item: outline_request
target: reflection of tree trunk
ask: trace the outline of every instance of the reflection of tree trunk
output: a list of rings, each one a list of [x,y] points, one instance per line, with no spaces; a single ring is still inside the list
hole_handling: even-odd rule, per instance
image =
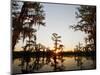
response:
[[[94,55],[92,58],[93,64],[93,68],[96,68],[96,57]]]
[[[26,64],[26,72],[28,72],[29,68],[28,70],[29,65],[27,61]]]
[[[56,55],[54,55],[54,70],[56,71],[57,66]]]
[[[77,62],[77,66],[81,67],[80,68],[80,69],[84,68],[82,66],[83,62],[82,61],[82,57],[80,56],[75,56],[75,61]]]

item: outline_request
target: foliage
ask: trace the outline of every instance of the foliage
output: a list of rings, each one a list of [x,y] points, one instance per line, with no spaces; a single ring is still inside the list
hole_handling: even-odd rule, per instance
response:
[[[57,52],[57,50],[61,50],[62,52],[63,48],[65,46],[59,43],[63,41],[60,40],[61,36],[60,37],[57,33],[53,33],[52,36],[53,37],[51,37],[54,42],[54,51]]]
[[[88,44],[90,49],[91,47],[91,50],[96,50],[96,45],[95,47],[96,43],[96,7],[94,6],[87,6],[81,5],[78,9],[77,7],[78,11],[77,13],[76,11],[76,18],[80,19],[79,20],[77,24],[76,25],[72,25],[71,28],[72,28],[76,31],[79,30],[85,33],[86,35],[87,33],[87,37],[85,38],[85,42],[87,42],[86,47]]]
[[[35,41],[36,39],[36,35],[34,34],[37,30],[33,27],[35,26],[38,26],[39,28],[40,25],[45,26],[45,23],[42,21],[45,19],[45,15],[43,9],[42,10],[43,6],[38,2],[39,3],[35,2],[24,2],[18,1],[20,2],[16,1],[12,1],[12,49],[13,51],[16,44],[21,37],[23,37],[23,42],[25,38],[28,37],[29,37],[29,41],[31,38],[32,37],[34,37]]]

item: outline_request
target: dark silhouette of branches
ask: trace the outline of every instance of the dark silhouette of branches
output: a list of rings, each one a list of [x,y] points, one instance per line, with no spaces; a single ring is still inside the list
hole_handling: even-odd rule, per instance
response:
[[[56,33],[53,33],[52,35],[52,39],[54,42],[54,51],[56,52],[58,48],[58,43],[61,42],[60,38],[62,37],[60,36]]]
[[[43,10],[43,6],[38,2],[39,3],[35,2],[23,2],[19,1],[21,2],[16,1],[12,1],[12,49],[13,51],[16,44],[21,37],[22,35],[23,39],[23,42],[25,38],[28,37],[29,37],[29,41],[30,40],[32,36],[33,36],[36,41],[36,36],[32,34],[36,32],[36,29],[33,28],[33,26],[37,26],[40,27],[40,25],[45,26],[45,23],[42,21],[45,19],[45,15]]]
[[[94,51],[96,50],[96,45],[95,47],[96,43],[96,7],[94,6],[85,6],[81,5],[78,9],[77,7],[78,11],[77,13],[76,11],[76,18],[80,19],[79,20],[79,22],[75,25],[73,25],[70,27],[76,31],[79,30],[87,34],[87,36],[85,40],[85,43],[87,39],[87,43],[86,46],[89,45],[91,46],[88,48],[92,48],[90,49]]]

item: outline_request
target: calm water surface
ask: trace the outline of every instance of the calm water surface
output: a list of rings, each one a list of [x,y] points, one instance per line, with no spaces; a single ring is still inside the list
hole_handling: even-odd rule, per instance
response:
[[[94,60],[90,57],[75,57],[71,56],[73,57],[57,57],[56,59],[54,58],[43,57],[45,58],[41,57],[35,58],[30,57],[32,58],[17,58],[13,59],[13,62],[12,67],[13,73],[30,73],[39,72],[43,72],[58,71],[63,71],[67,70],[65,71],[71,70],[75,70],[90,69],[95,69],[95,60]]]

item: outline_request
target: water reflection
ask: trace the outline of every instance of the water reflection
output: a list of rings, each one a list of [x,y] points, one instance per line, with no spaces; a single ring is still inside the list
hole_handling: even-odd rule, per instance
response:
[[[15,58],[13,61],[13,66],[12,64],[13,69],[13,73],[28,73],[43,72],[58,71],[70,70],[74,70],[87,69],[94,69],[95,67],[95,61],[92,57],[88,57],[76,56],[77,57],[73,56],[65,56],[67,57],[60,56],[56,56],[56,55],[52,57],[47,56],[49,57],[29,57],[19,58]]]

